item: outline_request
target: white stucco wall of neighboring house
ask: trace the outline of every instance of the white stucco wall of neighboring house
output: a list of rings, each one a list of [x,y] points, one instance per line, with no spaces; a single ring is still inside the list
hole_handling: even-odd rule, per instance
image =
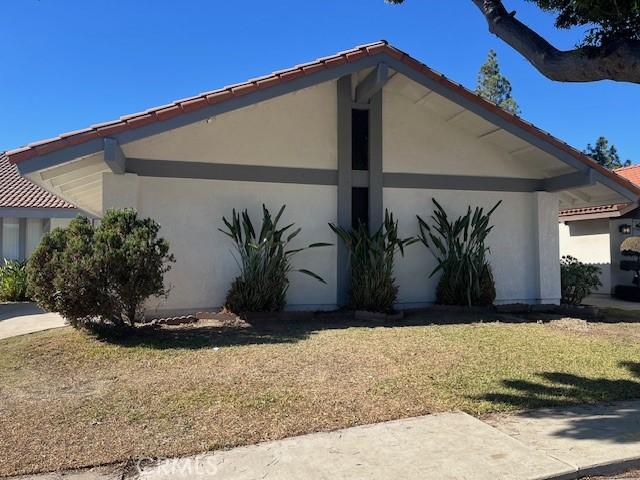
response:
[[[631,234],[624,234],[619,231],[622,225],[630,225],[634,236],[640,235],[640,219],[636,218],[612,218],[609,223],[610,252],[611,258],[611,286],[613,290],[616,285],[631,285],[635,274],[631,271],[624,271],[620,269],[620,263],[624,260],[632,260],[633,258],[623,256],[620,251],[620,246],[625,239],[633,235]],[[636,209],[634,216],[638,217],[638,212]]]
[[[52,230],[55,228],[59,228],[57,227],[63,228],[68,226],[72,219],[70,218],[51,218],[50,221],[50,229]]]
[[[585,263],[595,265],[601,268],[600,278],[602,285],[595,293],[602,294],[610,294],[612,286],[611,271],[611,265],[612,255],[610,243],[610,221],[608,218],[588,219],[570,222],[559,222],[560,255],[570,255]]]
[[[237,110],[219,115],[207,121],[200,122],[124,145],[123,150],[128,157],[136,157],[183,161],[325,169],[337,169],[337,117],[336,82],[327,82]]]
[[[50,230],[59,227],[64,227],[68,225],[72,218],[46,218],[38,217],[34,218],[18,217],[0,217],[1,226],[0,231],[1,259],[14,260],[25,260],[29,258],[39,243],[45,232],[47,223]],[[20,231],[20,222],[24,222],[24,230]],[[23,243],[24,248],[20,247]],[[24,234],[24,238],[20,237]]]

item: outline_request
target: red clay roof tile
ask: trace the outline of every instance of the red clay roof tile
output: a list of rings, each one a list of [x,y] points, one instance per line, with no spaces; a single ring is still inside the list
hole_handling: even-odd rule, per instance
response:
[[[50,208],[71,209],[75,208],[73,205],[61,199],[33,183],[25,177],[20,174],[16,165],[10,163],[6,155],[0,153],[0,207],[7,208]]]
[[[615,170],[614,169],[615,173],[625,178],[635,184],[640,186],[640,165],[631,165],[631,166],[619,168]]]

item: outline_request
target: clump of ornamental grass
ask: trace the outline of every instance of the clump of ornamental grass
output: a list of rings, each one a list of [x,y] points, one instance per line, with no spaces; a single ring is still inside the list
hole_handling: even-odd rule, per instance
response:
[[[493,227],[489,224],[491,216],[502,202],[498,202],[486,213],[483,208],[477,207],[473,210],[469,206],[466,214],[451,222],[444,209],[436,200],[432,198],[435,208],[430,218],[434,225],[430,225],[417,215],[420,233],[419,239],[430,251],[436,259],[437,265],[429,276],[441,274],[436,292],[436,299],[439,304],[452,305],[482,306],[491,305],[495,300],[496,293],[494,279],[487,255],[490,251],[485,242]]]
[[[326,283],[323,278],[310,270],[293,268],[291,261],[293,256],[308,249],[329,246],[329,243],[313,243],[305,247],[291,248],[289,243],[301,233],[301,228],[293,229],[294,223],[279,228],[278,224],[285,209],[283,204],[274,218],[263,204],[262,209],[263,217],[259,231],[255,229],[247,210],[238,213],[234,208],[230,221],[223,217],[226,230],[220,229],[220,231],[230,237],[235,245],[234,257],[241,273],[234,279],[226,297],[225,308],[236,313],[253,312],[274,312],[283,310],[286,304],[286,296],[289,286],[289,273],[296,272],[312,277],[322,283]]]
[[[366,225],[361,223],[355,228],[349,231],[343,228],[330,223],[330,227],[344,243],[349,253],[349,259],[351,270],[351,284],[348,295],[348,308],[376,312],[387,312],[391,311],[396,300],[398,291],[394,276],[394,260],[396,252],[404,255],[405,247],[417,241],[414,237],[400,238],[398,234],[398,222],[394,218],[392,214],[385,210],[384,224],[374,233],[370,233]]]

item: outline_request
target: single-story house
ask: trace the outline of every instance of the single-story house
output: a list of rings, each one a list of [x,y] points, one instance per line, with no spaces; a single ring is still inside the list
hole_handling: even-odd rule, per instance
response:
[[[612,294],[616,285],[631,285],[634,273],[620,269],[620,262],[625,259],[620,252],[620,246],[623,240],[632,235],[640,235],[640,209],[637,201],[632,202],[604,204],[592,207],[572,208],[561,210],[559,216],[560,246],[560,255],[570,255],[585,263],[598,266],[601,270],[600,278],[602,286],[594,293],[608,295]],[[640,165],[632,165],[627,167],[616,169],[615,173],[640,187]]]
[[[8,157],[0,152],[0,251],[3,259],[24,261],[28,258],[39,242],[42,236],[52,228],[67,225],[72,218],[78,215],[79,211],[73,204],[60,198],[29,180],[20,174],[16,165],[10,163]]]
[[[435,197],[452,216],[464,213],[469,205],[489,207],[501,199],[503,203],[493,216],[494,229],[489,238],[498,303],[560,301],[557,210],[636,201],[640,193],[637,186],[603,168],[576,149],[480,97],[382,40],[261,77],[12,150],[7,155],[24,175],[55,194],[98,216],[111,207],[135,207],[140,214],[158,220],[177,260],[167,279],[172,291],[158,309],[175,314],[220,306],[237,271],[230,240],[217,230],[233,209],[246,209],[258,221],[262,203],[274,210],[286,204],[285,220],[302,228],[299,243],[330,241],[335,246],[309,250],[295,257],[295,266],[308,268],[325,278],[327,285],[292,272],[287,304],[293,309],[329,309],[345,302],[349,281],[348,254],[326,225],[331,221],[349,229],[359,218],[375,231],[381,224],[385,208],[397,217],[402,236],[417,234],[416,213],[427,219]],[[401,307],[425,305],[434,301],[437,278],[429,278],[435,260],[423,246],[415,244],[397,261],[395,269]]]

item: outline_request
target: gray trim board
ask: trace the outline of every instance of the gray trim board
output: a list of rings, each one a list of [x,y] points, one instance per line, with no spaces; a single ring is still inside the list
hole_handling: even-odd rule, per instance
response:
[[[104,160],[114,174],[121,174],[125,173],[126,167],[126,158],[117,140],[113,138],[104,138]]]
[[[143,177],[184,178],[218,180],[338,186],[339,213],[344,213],[345,228],[350,227],[351,217],[351,187],[370,187],[370,220],[380,225],[383,217],[382,187],[395,188],[412,188],[520,192],[555,191],[591,185],[590,180],[595,172],[576,172],[546,179],[427,174],[382,172],[381,101],[379,107],[373,104],[370,134],[370,170],[351,170],[351,156],[350,115],[347,127],[340,126],[350,132],[347,140],[345,131],[338,135],[338,170],[264,166],[133,158],[127,158],[127,171]],[[19,211],[14,216],[22,215]],[[338,123],[346,122],[346,118]]]
[[[18,259],[23,262],[26,258],[26,248],[27,226],[27,218],[20,218],[19,221],[19,252]]]
[[[352,84],[351,74],[338,79],[337,86],[337,154],[338,161],[337,184],[337,222],[339,226],[347,230],[351,230],[352,214],[352,183],[353,178],[352,163]],[[348,298],[348,292],[350,284],[350,270],[349,253],[343,242],[337,239],[337,278],[336,282],[337,292],[337,304],[341,306],[346,305]]]
[[[127,173],[133,173],[140,176],[221,180],[302,184],[313,185],[338,185],[338,174],[337,170],[263,166],[181,161],[132,158],[127,158]]]
[[[497,191],[518,192],[532,192],[542,190],[543,180],[522,178],[500,177],[463,176],[455,175],[421,174],[393,173],[383,173],[383,186],[389,188],[441,189],[460,190]]]
[[[43,218],[42,221],[42,225],[43,233],[45,234],[50,232],[51,228],[51,219],[49,218]]]
[[[81,213],[79,209],[59,208],[24,208],[0,207],[0,217],[36,218],[74,218]]]
[[[596,181],[610,188],[626,198],[631,201],[634,202],[638,201],[638,196],[634,194],[621,185],[616,182],[610,178],[597,171],[594,170],[593,173]]]
[[[377,94],[382,89],[389,79],[389,71],[387,63],[380,63],[357,85],[355,95],[355,102],[362,104],[369,102],[375,94]]]
[[[352,170],[351,174],[352,176],[352,187],[369,187],[369,172],[366,170]]]
[[[369,113],[369,210],[368,214],[369,222],[369,231],[372,233],[376,232],[382,225],[383,221],[383,152],[382,148],[383,136],[383,113],[382,109],[383,91],[381,88],[371,99],[371,107]]]
[[[551,192],[556,192],[571,189],[595,185],[594,169],[586,172],[575,172],[562,175],[544,180],[544,190]]]
[[[352,109],[359,110],[369,110],[370,106],[370,104],[368,103],[362,103],[352,102]]]
[[[4,223],[3,218],[0,218],[0,259],[1,261],[4,257],[3,246],[3,233],[4,235],[3,227]]]

